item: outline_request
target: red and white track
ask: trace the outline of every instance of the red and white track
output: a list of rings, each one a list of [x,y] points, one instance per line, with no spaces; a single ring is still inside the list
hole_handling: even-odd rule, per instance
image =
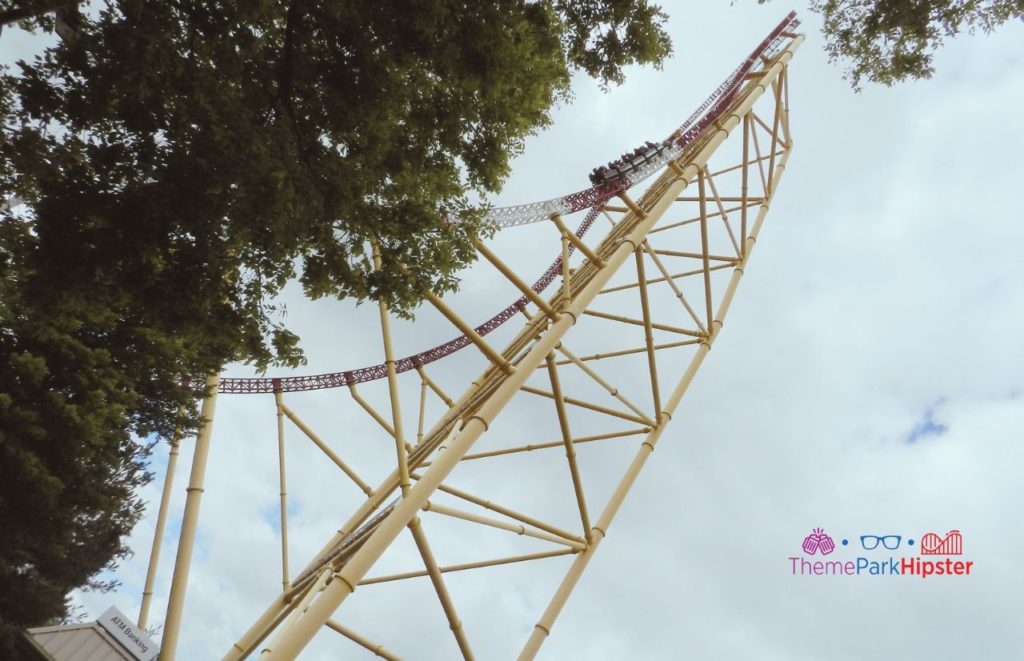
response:
[[[801,23],[791,11],[751,53],[668,138],[659,143],[658,155],[628,168],[628,173],[615,181],[598,185],[553,199],[494,209],[487,218],[501,229],[548,220],[554,213],[565,215],[590,209],[575,233],[582,237],[591,226],[605,202],[615,195],[636,185],[658,171],[677,156],[710,126],[727,113],[743,83],[763,69],[765,64],[784,46],[785,38]],[[387,366],[382,363],[352,370],[305,376],[242,378],[221,378],[219,393],[238,394],[305,391],[343,387],[353,384],[387,378]],[[395,372],[402,373],[433,362],[459,351],[471,343],[465,334],[427,350],[395,361]],[[502,325],[527,305],[528,299],[523,296],[474,329],[480,336],[484,336]],[[559,255],[531,288],[538,293],[544,291],[561,271],[562,259]]]

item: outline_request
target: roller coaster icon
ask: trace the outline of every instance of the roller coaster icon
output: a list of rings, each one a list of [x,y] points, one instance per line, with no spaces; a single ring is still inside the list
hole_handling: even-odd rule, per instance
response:
[[[949,531],[944,538],[935,533],[927,533],[921,537],[920,543],[921,555],[962,555],[962,535],[960,531],[955,529]]]

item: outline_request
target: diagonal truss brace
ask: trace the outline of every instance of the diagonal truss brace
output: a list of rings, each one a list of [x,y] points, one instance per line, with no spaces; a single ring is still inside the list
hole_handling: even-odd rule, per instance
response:
[[[564,291],[553,296],[547,310],[542,305],[518,338],[502,354],[481,347],[492,363],[407,457],[410,472],[431,456],[429,468],[404,489],[404,495],[368,522],[368,518],[407,477],[391,473],[296,580],[292,592],[281,595],[224,658],[241,659],[276,627],[279,635],[262,651],[262,659],[293,659],[330,619],[340,604],[357,588],[380,556],[414,520],[448,476],[537,369],[555,363],[551,358],[564,337],[627,259],[641,259],[644,253],[654,252],[644,240],[668,208],[693,181],[698,181],[702,208],[701,223],[705,227],[710,216],[703,207],[706,198],[704,182],[712,176],[706,169],[707,160],[734,128],[742,124],[745,136],[752,135],[765,194],[749,235],[742,233],[741,256],[734,262],[732,275],[716,313],[710,309],[710,288],[706,286],[706,331],[700,337],[697,352],[678,384],[661,406],[654,423],[607,506],[587,534],[585,548],[577,553],[569,571],[520,655],[521,660],[533,658],[583,571],[601,541],[624,498],[659,439],[694,376],[717,337],[789,155],[788,119],[777,111],[772,125],[786,129],[786,141],[772,134],[770,152],[763,156],[749,119],[753,104],[771,86],[778,102],[781,96],[784,67],[803,39],[797,36],[756,81],[751,82],[731,112],[716,124],[717,129],[671,166],[638,202],[622,196],[627,211],[612,232],[581,267],[565,274]],[[642,351],[653,354],[652,322],[646,313],[642,322],[648,335]],[[707,241],[703,244],[703,274],[706,283],[710,268]],[[445,451],[432,456],[442,437],[447,439]],[[572,242],[560,226],[563,246]],[[454,322],[458,319],[430,300]],[[640,273],[642,289],[651,283]],[[782,145],[780,160],[776,161],[776,145]],[[743,204],[743,221],[749,205]]]

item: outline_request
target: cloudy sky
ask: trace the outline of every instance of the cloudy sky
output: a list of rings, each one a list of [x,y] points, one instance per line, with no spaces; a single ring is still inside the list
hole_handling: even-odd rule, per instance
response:
[[[721,336],[540,653],[542,659],[1016,659],[1024,643],[1021,499],[1024,480],[1024,274],[1021,269],[1024,221],[1013,198],[1020,189],[1024,129],[1016,118],[1024,98],[1024,24],[950,41],[937,58],[934,79],[853,93],[824,55],[817,17],[800,7],[807,39],[790,66],[793,155]],[[606,94],[580,77],[573,105],[556,110],[552,128],[529,141],[498,204],[532,201],[583,188],[589,170],[647,139],[660,140],[684,119],[790,8],[779,4],[667,2],[676,53],[662,70],[631,70],[626,84]],[[280,589],[275,420],[272,396],[220,397],[179,659],[219,658]],[[446,576],[478,659],[514,658],[571,559],[559,559]],[[917,555],[857,549],[860,535],[900,535],[904,540],[958,528],[973,573],[962,577],[794,576],[789,558],[801,555],[801,541],[819,526],[842,544],[829,559]],[[458,653],[427,579],[361,588],[336,617],[406,659],[452,659]],[[293,427],[287,430],[292,573],[297,572],[360,501],[360,492]],[[574,523],[564,457],[557,449],[546,455],[467,464],[452,474],[454,484],[567,527]],[[321,302],[310,304],[291,292],[288,319],[305,339],[312,372],[352,369],[383,360],[374,307]],[[373,484],[388,470],[392,447],[344,391],[289,396],[287,403]],[[426,513],[423,523],[442,565],[551,548],[498,532],[484,532]],[[131,538],[138,555],[121,567],[118,594],[76,596],[93,617],[111,604],[136,615],[161,483],[145,488],[152,508]],[[593,519],[638,442],[636,438],[579,448]],[[495,250],[532,281],[555,255],[556,235],[547,225],[506,230],[495,239]],[[515,296],[485,267],[472,268],[453,303],[474,325],[490,317]],[[507,410],[501,431],[480,441],[483,448],[557,439],[528,402]],[[151,620],[162,622],[192,445],[187,439],[177,475],[171,520]],[[456,335],[437,315],[425,311],[414,325],[396,323],[397,354],[414,353]],[[482,364],[470,349],[430,370],[452,395],[462,392]],[[374,658],[371,654],[325,629],[303,659]],[[422,567],[407,535],[383,559],[373,575]],[[407,436],[415,435],[417,384],[407,380],[402,393]],[[384,410],[380,383],[361,392]],[[643,373],[616,373],[624,383],[643,384]],[[593,334],[566,340],[583,348],[601,338]],[[3,37],[6,58],[19,45]]]

